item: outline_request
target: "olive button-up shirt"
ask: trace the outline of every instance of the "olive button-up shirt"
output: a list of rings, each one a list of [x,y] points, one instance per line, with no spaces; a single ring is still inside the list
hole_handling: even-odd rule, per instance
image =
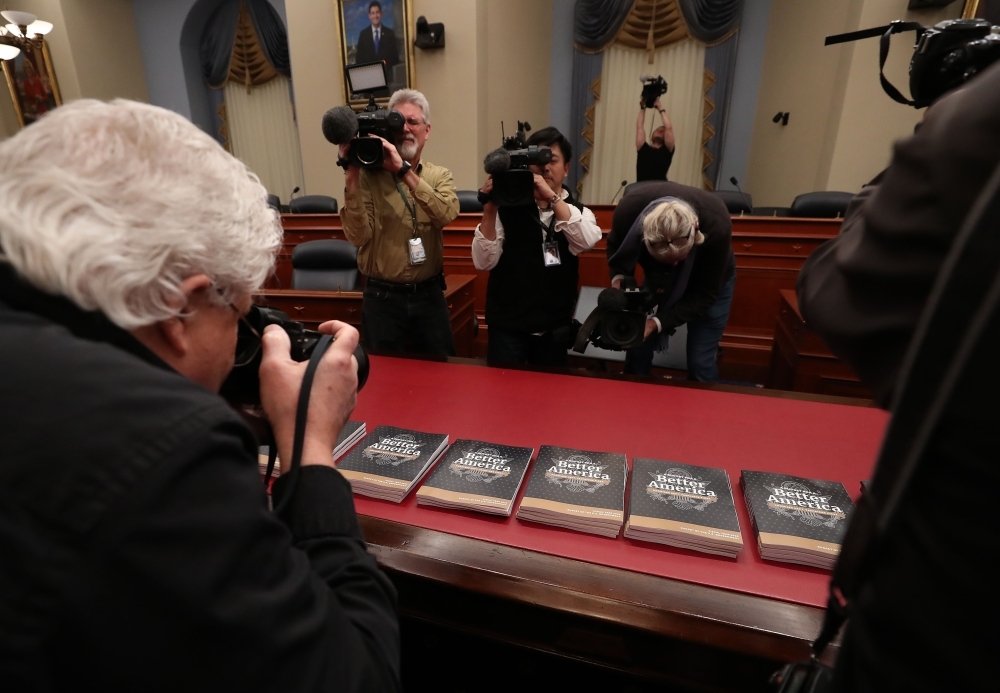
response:
[[[452,175],[449,169],[423,161],[414,169],[421,181],[413,192],[401,181],[398,185],[394,174],[386,170],[362,170],[358,188],[353,192],[345,192],[345,204],[341,214],[345,236],[358,249],[358,266],[363,275],[381,280],[402,283],[414,283],[423,281],[441,273],[443,269],[443,245],[442,228],[459,216],[459,203]],[[416,214],[417,236],[421,238],[426,255],[425,263],[412,266],[409,261],[409,242],[414,234],[411,214],[403,199],[403,194]]]

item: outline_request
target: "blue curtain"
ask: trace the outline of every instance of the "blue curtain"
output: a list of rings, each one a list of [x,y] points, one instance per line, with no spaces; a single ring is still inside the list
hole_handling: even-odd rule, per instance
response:
[[[715,81],[707,94],[715,104],[715,110],[709,115],[707,122],[714,128],[715,134],[704,146],[712,157],[711,163],[704,171],[705,178],[715,189],[719,189],[721,181],[718,180],[724,143],[731,91],[735,69],[736,52],[738,44],[738,32],[722,42],[705,50],[705,68],[713,73]]]
[[[743,0],[679,0],[679,4],[686,23],[692,36],[702,42],[709,43],[719,40],[738,26],[742,12]]]
[[[601,75],[603,63],[603,53],[588,54],[574,49],[572,88],[571,97],[572,104],[569,139],[576,155],[572,162],[568,176],[568,183],[573,190],[577,190],[577,186],[585,173],[579,160],[591,146],[583,137],[583,131],[587,125],[585,113],[596,98],[590,90],[591,84]]]
[[[246,3],[247,9],[265,56],[278,73],[287,77],[291,76],[287,33],[281,18],[267,0],[227,0],[218,7],[206,24],[201,38],[199,54],[204,78],[212,88],[221,88],[226,82],[236,34],[239,15],[242,3]]]
[[[574,19],[574,37],[577,47],[589,52],[599,51],[614,38],[634,5],[634,0],[577,0]]]

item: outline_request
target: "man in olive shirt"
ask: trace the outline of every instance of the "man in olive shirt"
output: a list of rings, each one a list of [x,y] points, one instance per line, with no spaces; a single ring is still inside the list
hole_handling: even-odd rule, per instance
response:
[[[358,265],[366,279],[362,312],[362,336],[369,349],[441,355],[456,355],[444,289],[442,228],[458,216],[459,204],[450,170],[419,159],[430,132],[429,104],[423,94],[414,90],[404,89],[394,92],[387,108],[399,111],[405,119],[404,131],[395,144],[383,139],[384,163],[381,170],[370,170],[349,166],[346,173],[345,202],[342,217],[345,234],[350,242],[359,248]],[[346,156],[348,145],[341,145],[340,157]]]

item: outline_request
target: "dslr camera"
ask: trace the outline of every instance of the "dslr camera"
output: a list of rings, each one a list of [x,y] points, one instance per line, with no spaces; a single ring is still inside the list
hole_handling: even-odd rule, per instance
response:
[[[255,408],[260,406],[260,392],[259,369],[262,358],[261,336],[268,325],[275,324],[283,328],[289,336],[291,343],[291,358],[299,362],[308,361],[322,336],[318,331],[305,329],[303,323],[292,320],[284,311],[254,304],[247,315],[239,323],[234,367],[220,389],[220,395],[234,406]],[[358,364],[358,392],[362,389],[368,377],[370,369],[367,353],[359,342],[354,354]]]
[[[598,295],[598,305],[590,314],[578,333],[573,349],[580,354],[585,352],[588,341],[596,347],[611,350],[621,351],[636,347],[643,343],[648,310],[656,301],[652,293],[645,289],[638,288],[634,278],[626,277],[623,281],[623,289],[607,288]]]
[[[639,77],[643,85],[641,96],[642,101],[645,107],[652,107],[656,100],[668,91],[668,86],[663,76],[651,77],[644,74]]]
[[[484,171],[492,176],[493,184],[492,192],[488,196],[480,192],[479,199],[482,204],[491,201],[498,206],[518,206],[530,204],[534,201],[534,175],[529,166],[543,166],[552,160],[551,147],[527,146],[526,141],[526,133],[531,131],[530,123],[518,121],[518,129],[516,134],[502,139],[503,146],[487,155],[484,161]]]

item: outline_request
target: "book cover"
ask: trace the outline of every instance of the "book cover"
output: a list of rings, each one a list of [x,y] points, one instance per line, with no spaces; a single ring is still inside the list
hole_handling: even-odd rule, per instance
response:
[[[519,510],[529,509],[592,520],[624,522],[624,494],[627,471],[626,455],[622,454],[586,451],[552,446],[541,446],[538,456]]]
[[[448,435],[429,433],[388,426],[378,426],[338,463],[337,469],[350,481],[397,489],[406,489],[417,479],[434,457],[447,442]]]
[[[360,433],[366,426],[365,422],[347,421],[344,425],[337,439],[333,453],[334,462],[352,445],[356,437],[360,437]],[[269,454],[269,446],[264,445],[259,447],[258,452],[258,461],[261,474],[266,473]],[[272,475],[274,479],[281,475],[280,459],[277,459]]]
[[[453,444],[417,493],[418,498],[433,498],[446,502],[509,511],[525,474],[533,453],[533,448],[514,447],[481,441],[459,439]]]
[[[809,479],[780,474],[743,470],[741,479],[748,508],[760,542],[767,545],[780,545],[835,557],[838,553],[854,504],[843,485],[837,482]]]
[[[633,461],[629,517],[630,528],[690,535],[693,541],[723,542],[742,546],[742,538],[728,475],[724,469],[710,468],[636,457]]]

